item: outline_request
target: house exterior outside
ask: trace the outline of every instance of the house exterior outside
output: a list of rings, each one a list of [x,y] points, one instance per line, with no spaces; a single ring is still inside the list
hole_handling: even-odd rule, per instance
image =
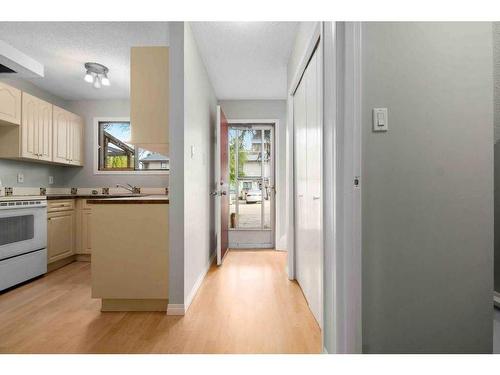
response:
[[[141,169],[154,170],[162,169],[169,170],[169,158],[163,155],[156,153],[152,153],[143,158],[140,159],[139,162],[142,167]]]

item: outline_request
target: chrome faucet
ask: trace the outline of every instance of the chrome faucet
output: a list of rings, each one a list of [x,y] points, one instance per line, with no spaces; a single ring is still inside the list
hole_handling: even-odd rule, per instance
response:
[[[135,193],[135,187],[127,183],[126,185],[118,184],[117,183],[116,187],[121,187],[131,192],[131,193]]]

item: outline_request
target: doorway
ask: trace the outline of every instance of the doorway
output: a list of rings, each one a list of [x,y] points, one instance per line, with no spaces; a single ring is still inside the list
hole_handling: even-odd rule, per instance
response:
[[[240,249],[264,249],[275,248],[275,150],[274,144],[275,123],[229,123],[228,136],[229,194],[229,204],[228,233],[229,248]]]

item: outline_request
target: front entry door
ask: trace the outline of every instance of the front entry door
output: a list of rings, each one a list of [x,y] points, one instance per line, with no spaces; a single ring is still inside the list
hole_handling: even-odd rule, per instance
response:
[[[228,158],[229,170],[229,248],[252,249],[259,248],[274,248],[275,187],[274,178],[274,124],[246,124],[230,123],[228,136],[229,150]]]
[[[215,179],[215,189],[212,194],[216,197],[216,222],[217,244],[217,264],[221,265],[224,257],[228,249],[228,217],[229,213],[228,182],[228,122],[226,117],[220,106],[217,106],[216,156]]]

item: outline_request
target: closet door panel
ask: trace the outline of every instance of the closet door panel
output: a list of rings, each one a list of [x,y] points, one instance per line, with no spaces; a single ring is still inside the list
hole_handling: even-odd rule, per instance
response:
[[[321,130],[320,97],[320,71],[319,66],[318,51],[316,51],[313,56],[307,69],[306,80],[306,101],[307,123],[306,149],[307,155],[306,167],[307,171],[307,201],[308,205],[307,228],[307,281],[309,285],[308,296],[308,302],[312,311],[318,322],[321,322],[321,298],[322,276],[321,268],[322,260],[321,201],[321,189],[322,147]]]
[[[295,158],[296,192],[296,232],[295,236],[296,240],[295,248],[296,260],[296,278],[307,297],[309,290],[309,285],[307,253],[307,224],[308,220],[307,183],[307,123],[306,100],[306,80],[303,79],[298,87],[294,97],[294,130],[295,148],[294,152]]]

